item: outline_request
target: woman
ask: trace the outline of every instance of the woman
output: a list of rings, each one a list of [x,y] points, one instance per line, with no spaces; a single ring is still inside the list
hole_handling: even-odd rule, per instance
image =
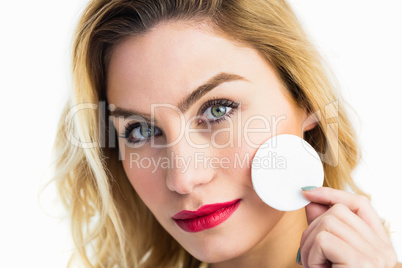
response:
[[[351,172],[360,159],[354,131],[345,112],[345,103],[332,87],[319,57],[310,43],[289,6],[282,0],[240,0],[226,1],[212,0],[108,1],[96,0],[90,2],[78,25],[73,51],[74,92],[61,120],[56,148],[59,156],[57,175],[60,193],[71,212],[73,236],[81,262],[90,267],[261,267],[351,267],[395,267],[396,256],[385,230],[366,197],[352,181]],[[307,185],[303,189],[304,196],[312,202],[305,209],[289,212],[278,211],[262,203],[252,188],[250,177],[252,157],[260,144],[270,137],[284,133],[298,135],[310,143],[321,156],[325,175],[324,187],[313,189]],[[358,194],[343,192],[349,186]]]

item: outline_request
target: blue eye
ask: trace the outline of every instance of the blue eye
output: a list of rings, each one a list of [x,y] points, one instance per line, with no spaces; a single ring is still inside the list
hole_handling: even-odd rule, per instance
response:
[[[127,125],[123,136],[129,143],[136,143],[150,140],[152,137],[160,135],[162,133],[160,129],[154,126],[148,124],[144,122],[140,123],[141,122],[137,122],[132,124]]]
[[[197,114],[202,117],[207,119],[210,124],[218,123],[226,119],[232,115],[237,109],[240,104],[226,99],[212,99],[204,103]],[[148,124],[144,122],[135,122],[126,126],[124,133],[121,137],[126,139],[128,143],[132,143],[147,142],[152,138],[162,135],[161,129],[155,126]]]

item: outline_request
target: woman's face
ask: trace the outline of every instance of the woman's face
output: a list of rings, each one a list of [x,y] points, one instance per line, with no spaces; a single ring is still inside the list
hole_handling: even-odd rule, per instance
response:
[[[208,31],[205,27],[187,26],[179,22],[160,24],[144,35],[129,38],[114,48],[107,75],[107,97],[115,118],[114,123],[119,135],[119,146],[124,169],[133,187],[164,228],[193,256],[207,262],[218,262],[234,258],[255,248],[271,233],[277,229],[276,225],[285,213],[273,209],[262,202],[253,189],[251,178],[251,164],[257,147],[272,136],[287,133],[303,137],[302,125],[308,116],[288,98],[272,68],[255,50],[242,46]],[[222,213],[185,221],[175,220],[172,216],[183,210],[195,211],[204,205],[228,202],[239,200],[229,214]],[[137,124],[146,118],[145,114],[154,119],[153,126]],[[270,164],[275,166],[275,159],[269,159]],[[138,112],[140,116],[129,116]],[[191,95],[190,102],[184,101]]]

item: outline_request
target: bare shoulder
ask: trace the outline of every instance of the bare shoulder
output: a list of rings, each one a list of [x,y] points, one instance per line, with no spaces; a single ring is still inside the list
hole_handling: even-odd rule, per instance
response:
[[[402,263],[397,263],[395,267],[393,268],[402,268]]]

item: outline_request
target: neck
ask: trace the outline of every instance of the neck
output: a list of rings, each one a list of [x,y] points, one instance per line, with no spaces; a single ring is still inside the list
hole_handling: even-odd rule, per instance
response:
[[[253,267],[300,267],[296,262],[296,257],[303,231],[308,227],[304,209],[285,213],[269,234],[253,248],[246,253],[233,259],[218,263],[209,264],[207,268],[222,268]]]

